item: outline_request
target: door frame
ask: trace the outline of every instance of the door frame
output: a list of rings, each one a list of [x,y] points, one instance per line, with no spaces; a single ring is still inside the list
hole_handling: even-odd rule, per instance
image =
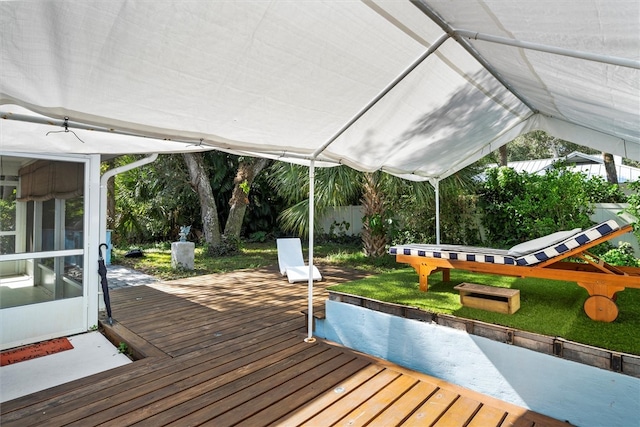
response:
[[[100,154],[79,155],[67,154],[63,155],[9,152],[1,154],[8,157],[12,156],[24,158],[84,163],[84,192],[83,245],[82,249],[39,252],[25,252],[0,256],[0,261],[19,261],[54,256],[83,255],[83,296],[78,297],[0,309],[0,323],[2,327],[0,335],[0,346],[1,350],[53,338],[85,332],[97,326],[99,305],[99,277],[97,273],[98,247],[101,239],[99,235],[100,189]]]

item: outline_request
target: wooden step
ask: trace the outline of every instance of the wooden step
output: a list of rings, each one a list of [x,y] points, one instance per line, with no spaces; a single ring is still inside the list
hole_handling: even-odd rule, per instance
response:
[[[503,288],[483,285],[472,283],[463,283],[453,288],[460,292],[460,301],[463,306],[497,312],[507,314],[514,314],[520,307],[520,291],[516,289]]]

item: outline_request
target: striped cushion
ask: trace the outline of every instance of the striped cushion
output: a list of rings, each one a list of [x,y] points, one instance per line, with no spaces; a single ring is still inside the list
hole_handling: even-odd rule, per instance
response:
[[[561,255],[575,248],[600,238],[620,228],[615,220],[609,220],[562,241],[540,250],[517,257],[510,256],[506,250],[449,245],[421,245],[415,244],[394,246],[389,249],[389,253],[393,255],[401,254],[422,257],[488,263],[527,266],[536,264]]]
[[[563,241],[541,250],[522,256],[517,259],[517,265],[533,265],[559,256],[564,253],[583,245],[598,239],[620,228],[615,220],[609,220],[584,231]]]

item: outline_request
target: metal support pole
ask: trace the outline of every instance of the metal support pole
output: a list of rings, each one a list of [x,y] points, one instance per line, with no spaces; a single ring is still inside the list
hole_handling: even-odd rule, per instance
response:
[[[440,245],[441,241],[440,240],[440,207],[439,184],[439,180],[436,180],[434,184],[435,194],[435,204],[436,232],[436,245]]]
[[[593,53],[590,52],[578,51],[552,46],[529,42],[481,33],[467,30],[457,29],[453,34],[470,39],[511,46],[529,50],[534,50],[547,53],[575,58],[608,64],[636,69],[640,69],[640,61],[631,59]]]
[[[304,341],[308,343],[316,342],[313,336],[313,289],[313,277],[314,233],[314,221],[315,199],[315,160],[312,159],[309,168],[309,236],[308,287],[308,326],[308,334]]]

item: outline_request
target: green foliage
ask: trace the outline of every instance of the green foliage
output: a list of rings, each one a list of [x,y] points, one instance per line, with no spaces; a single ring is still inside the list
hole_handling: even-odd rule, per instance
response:
[[[199,224],[198,198],[189,185],[187,174],[180,156],[162,155],[154,163],[116,175],[115,182],[116,214],[113,239],[114,243],[127,242],[147,242],[176,239],[181,225]],[[135,156],[124,156],[118,159],[118,165],[127,164],[135,160]]]
[[[256,176],[252,184],[248,195],[249,203],[246,209],[242,227],[241,236],[245,237],[249,236],[253,233],[260,232],[273,233],[278,227],[277,219],[279,214],[285,207],[285,202],[279,195],[274,192],[269,183],[269,169],[267,168]],[[228,199],[223,200],[226,205],[224,210],[225,214],[229,210]]]
[[[198,195],[191,187],[189,175],[181,155],[162,155],[153,163],[116,175],[116,213],[113,242],[150,242],[177,239],[180,226],[191,225],[196,235],[200,235],[202,228]],[[282,208],[282,200],[271,191],[266,177],[261,174],[253,181],[250,192],[246,182],[243,187],[245,194],[249,193],[249,204],[245,213],[242,235],[246,236],[257,231],[270,231],[275,227],[277,215]],[[233,183],[239,160],[238,156],[213,151],[203,154],[216,202],[220,224],[224,224],[229,214],[230,207],[228,203],[233,189]],[[136,160],[138,156],[121,156],[113,167],[123,165]]]
[[[267,232],[263,231],[257,231],[259,232],[255,232],[250,235],[248,241],[251,242],[258,242],[262,243],[266,241],[268,234]]]
[[[609,250],[602,255],[604,261],[612,265],[619,266],[623,266],[640,267],[640,262],[635,256],[633,248],[630,243],[626,242],[620,242],[618,248],[614,248]]]
[[[599,154],[599,151],[567,141],[557,138],[543,131],[532,131],[524,135],[519,136],[507,144],[508,161],[518,161],[536,159],[541,159],[566,156],[575,151],[578,151],[587,154]]]
[[[628,183],[628,187],[633,193],[628,196],[627,200],[629,207],[625,210],[636,218],[640,220],[640,181]],[[638,222],[634,222],[634,234],[640,242],[640,226]]]
[[[10,199],[0,199],[0,231],[11,231],[15,230],[16,224],[16,210],[15,189],[13,193],[14,197]],[[15,240],[14,236],[0,236],[0,254],[9,254],[15,252]]]
[[[561,168],[549,170],[546,174],[537,175],[524,172],[519,174],[507,166],[486,170],[487,179],[481,192],[480,204],[484,213],[483,222],[487,232],[487,239],[490,244],[497,247],[509,247],[515,244],[555,232],[579,227],[586,228],[592,224],[589,216],[593,210],[592,199],[585,189],[585,176],[579,173],[574,173]]]
[[[618,184],[611,184],[599,176],[594,176],[588,179],[585,179],[584,184],[584,190],[589,201],[593,203],[625,203],[627,200],[627,196],[623,193]]]
[[[118,352],[122,354],[129,354],[129,349],[128,345],[124,342],[120,342],[118,346]]]
[[[234,255],[239,253],[242,243],[240,239],[237,239],[232,236],[221,235],[221,243],[217,245],[205,245],[205,251],[209,256],[216,257],[221,257]]]
[[[441,207],[441,218],[440,225],[442,238],[448,243],[452,244],[469,245],[481,245],[480,224],[480,218],[478,214],[477,201],[477,196],[460,194],[456,197],[450,198],[446,201],[445,207]]]
[[[347,232],[350,228],[351,224],[347,221],[343,221],[339,223],[335,221],[333,221],[329,229],[329,234],[332,235],[342,236],[347,234]]]
[[[360,235],[351,235],[346,233],[350,228],[351,224],[346,221],[339,222],[333,221],[329,228],[329,232],[322,234],[317,234],[314,238],[315,244],[322,244],[331,243],[338,244],[353,245],[361,247],[362,243]]]
[[[240,187],[245,195],[249,194],[250,190],[250,187],[247,180],[244,180],[240,185]]]
[[[288,207],[281,212],[278,218],[281,227],[284,231],[295,233],[300,236],[308,235],[309,225],[309,167],[280,162],[276,162],[268,169],[268,181],[272,189],[285,203]],[[345,166],[340,166],[329,168],[319,168],[315,170],[315,216],[319,217],[331,206],[345,206],[358,202],[361,190],[361,180],[360,173]]]
[[[442,241],[453,244],[475,245],[480,242],[476,201],[474,194],[476,186],[474,179],[478,172],[476,167],[468,167],[441,181],[439,185],[440,193],[440,228]],[[428,182],[415,182],[403,181],[394,187],[390,194],[391,208],[394,213],[392,244],[415,243],[435,243],[436,230],[435,207],[435,190]]]
[[[386,234],[387,230],[387,225],[393,224],[393,220],[385,215],[379,213],[375,213],[375,214],[363,216],[362,220],[364,225],[366,223],[371,231],[372,235],[377,236],[382,236]],[[388,211],[384,213],[388,215]]]
[[[5,198],[0,198],[0,230],[5,231],[10,231],[15,230],[16,218],[16,191],[14,187],[10,196]]]

